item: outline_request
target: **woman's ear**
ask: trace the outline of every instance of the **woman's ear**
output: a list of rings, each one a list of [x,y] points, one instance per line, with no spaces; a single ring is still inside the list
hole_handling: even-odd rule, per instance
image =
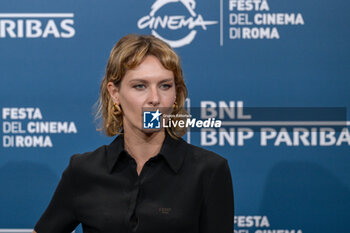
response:
[[[114,103],[117,103],[119,106],[119,88],[116,86],[115,86],[113,82],[108,82],[107,84],[107,88],[110,95]]]

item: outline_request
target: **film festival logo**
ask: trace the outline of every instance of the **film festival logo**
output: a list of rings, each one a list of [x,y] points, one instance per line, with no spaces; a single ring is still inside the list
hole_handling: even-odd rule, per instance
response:
[[[151,7],[149,15],[144,16],[139,19],[137,24],[139,29],[143,29],[147,28],[151,29],[151,34],[160,39],[168,43],[171,47],[175,48],[184,46],[189,44],[195,39],[197,32],[197,28],[201,28],[203,30],[207,30],[207,25],[213,25],[219,23],[216,21],[205,21],[202,15],[195,12],[196,4],[195,0],[156,0]],[[188,17],[184,15],[165,15],[161,16],[157,14],[162,8],[171,3],[178,3],[183,5],[189,14],[190,16]],[[188,28],[188,34],[176,40],[167,38],[159,33],[156,29],[181,30],[184,28]]]

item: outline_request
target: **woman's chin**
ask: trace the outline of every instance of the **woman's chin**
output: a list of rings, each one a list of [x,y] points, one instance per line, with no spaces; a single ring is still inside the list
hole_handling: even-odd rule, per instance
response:
[[[142,132],[146,133],[144,134],[149,134],[158,133],[162,131],[161,127],[160,129],[142,129]]]

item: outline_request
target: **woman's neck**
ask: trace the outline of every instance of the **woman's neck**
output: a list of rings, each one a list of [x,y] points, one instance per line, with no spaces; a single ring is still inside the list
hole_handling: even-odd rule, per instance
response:
[[[152,157],[158,154],[162,146],[163,142],[165,138],[165,130],[163,130],[151,133],[146,133],[142,131],[138,130],[134,130],[126,128],[124,131],[124,146],[126,151],[134,158],[138,165],[142,168],[144,164]]]

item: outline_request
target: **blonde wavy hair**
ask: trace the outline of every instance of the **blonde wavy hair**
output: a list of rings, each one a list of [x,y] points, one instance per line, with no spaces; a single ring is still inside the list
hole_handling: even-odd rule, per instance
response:
[[[165,69],[172,71],[174,75],[176,94],[176,101],[177,105],[173,109],[172,115],[181,114],[187,114],[183,107],[187,94],[187,89],[185,84],[179,56],[175,52],[167,43],[151,35],[142,35],[130,34],[121,38],[112,49],[107,64],[105,74],[100,86],[100,94],[99,99],[96,103],[97,108],[95,114],[95,120],[102,119],[101,127],[96,130],[104,131],[107,136],[114,136],[123,132],[123,113],[116,110],[114,103],[107,89],[108,82],[113,82],[116,87],[118,87],[127,71],[136,67],[141,63],[146,56],[151,55],[157,57]],[[182,127],[171,127],[166,129],[170,136],[176,139],[182,137],[186,132],[186,128]]]

